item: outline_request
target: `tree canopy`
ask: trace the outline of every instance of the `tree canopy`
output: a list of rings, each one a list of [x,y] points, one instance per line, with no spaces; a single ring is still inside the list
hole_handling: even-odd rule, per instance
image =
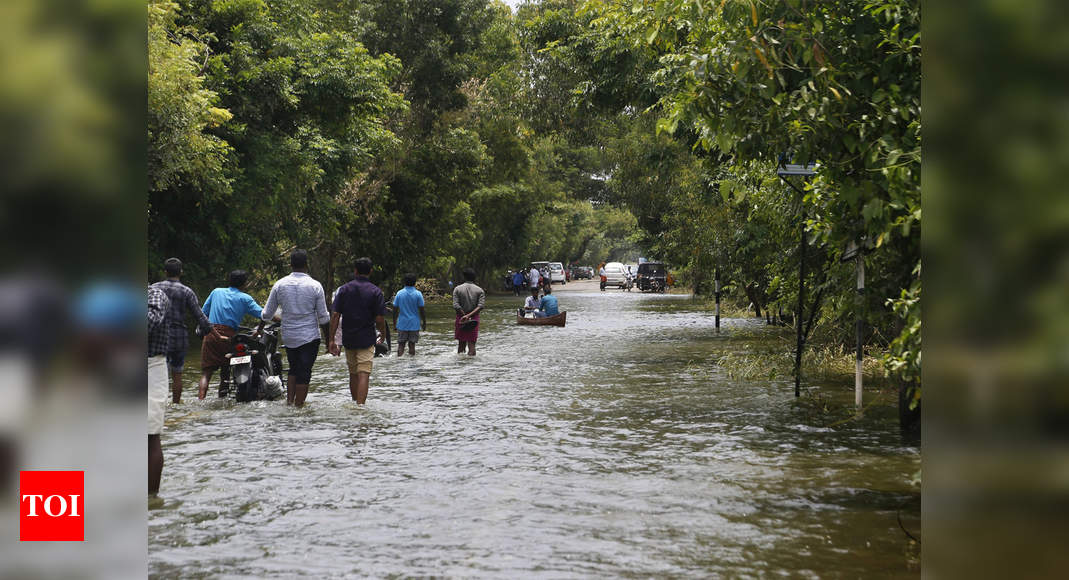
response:
[[[149,271],[173,254],[187,262],[187,279],[206,290],[236,266],[251,270],[261,287],[284,272],[287,252],[297,246],[311,250],[313,272],[330,287],[347,278],[355,257],[372,256],[379,280],[395,284],[404,271],[445,282],[470,264],[487,280],[536,259],[588,264],[643,256],[665,260],[698,292],[707,291],[715,271],[734,294],[757,310],[787,310],[798,291],[799,225],[809,248],[810,315],[832,338],[847,341],[853,312],[852,267],[839,261],[849,242],[866,248],[868,341],[890,347],[886,367],[912,380],[920,376],[920,3],[906,0],[833,2],[745,0],[542,0],[511,8],[495,0],[342,0],[153,0],[149,5]],[[776,166],[784,161],[820,163],[818,173],[798,196],[776,177]]]

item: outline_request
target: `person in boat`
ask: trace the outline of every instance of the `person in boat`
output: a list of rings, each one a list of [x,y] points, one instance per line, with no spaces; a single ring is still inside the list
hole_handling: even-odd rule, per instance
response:
[[[547,286],[544,291],[544,295],[541,299],[540,309],[545,317],[550,317],[560,314],[558,301],[556,297],[552,295],[552,286]]]
[[[542,302],[539,296],[540,289],[537,285],[530,288],[530,296],[527,297],[523,308],[523,312],[533,314],[537,319],[545,316],[541,309],[542,307]]]

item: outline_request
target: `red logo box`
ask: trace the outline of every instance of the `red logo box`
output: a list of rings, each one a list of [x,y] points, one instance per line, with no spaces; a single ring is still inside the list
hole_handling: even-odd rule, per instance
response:
[[[20,507],[20,541],[84,541],[84,471],[20,471],[19,503]]]

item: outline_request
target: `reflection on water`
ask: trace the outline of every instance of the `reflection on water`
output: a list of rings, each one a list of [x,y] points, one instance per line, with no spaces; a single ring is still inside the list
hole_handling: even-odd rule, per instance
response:
[[[350,402],[344,358],[319,356],[306,408],[295,410],[275,401],[243,404],[190,399],[190,371],[183,405],[170,407],[163,439],[166,461],[161,497],[149,507],[150,570],[156,575],[189,577],[225,575],[262,577],[421,576],[505,577],[790,575],[850,577],[916,575],[906,561],[915,557],[896,519],[901,506],[915,523],[920,501],[908,482],[919,466],[919,453],[900,444],[893,413],[884,412],[834,429],[819,426],[794,405],[792,380],[742,381],[730,378],[715,365],[720,354],[749,349],[770,338],[759,321],[725,319],[718,335],[710,314],[691,310],[687,297],[615,292],[576,293],[557,290],[569,318],[567,328],[515,326],[513,312],[520,298],[492,298],[483,317],[477,358],[456,355],[449,305],[431,305],[416,357],[376,359],[366,408]]]

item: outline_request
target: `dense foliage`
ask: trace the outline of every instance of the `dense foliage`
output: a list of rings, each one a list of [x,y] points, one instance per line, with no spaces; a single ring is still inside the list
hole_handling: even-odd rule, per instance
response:
[[[804,316],[833,340],[848,341],[854,316],[853,265],[839,261],[849,242],[867,249],[867,341],[890,347],[886,366],[910,380],[920,376],[920,3],[907,0],[858,0],[842,2],[739,0],[547,0],[510,7],[489,0],[176,0],[149,4],[150,262],[176,255],[187,261],[187,278],[203,289],[218,282],[229,268],[243,267],[256,273],[261,286],[285,272],[285,255],[296,246],[311,250],[314,274],[332,287],[348,275],[353,258],[368,254],[378,263],[380,280],[394,284],[405,270],[445,282],[470,263],[486,280],[533,259],[591,263],[644,256],[665,259],[699,292],[711,290],[714,272],[733,295],[762,313],[791,314],[798,290],[799,237],[806,239],[809,298]],[[776,177],[776,166],[783,158],[821,165],[800,196]]]

